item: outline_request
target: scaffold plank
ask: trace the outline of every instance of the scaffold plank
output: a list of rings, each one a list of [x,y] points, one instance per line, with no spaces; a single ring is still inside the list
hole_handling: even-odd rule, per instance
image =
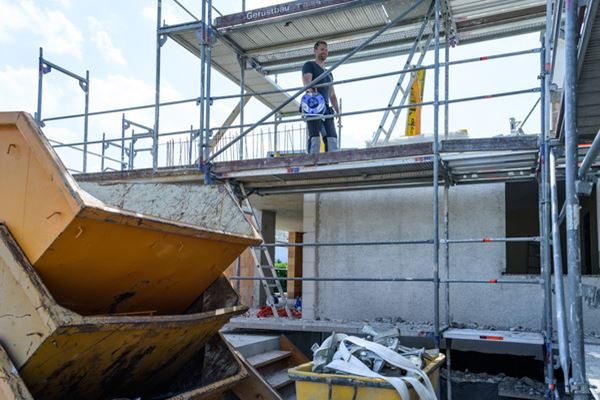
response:
[[[442,333],[443,338],[448,339],[452,339],[476,341],[488,341],[510,343],[531,344],[540,345],[544,344],[543,334],[535,332],[515,331],[493,330],[467,329],[451,328]]]
[[[263,194],[306,192],[328,190],[345,190],[350,189],[431,186],[433,176],[433,162],[431,141],[360,149],[352,149],[320,154],[307,154],[285,157],[266,158],[215,163],[212,168],[215,179],[234,179],[243,183],[250,190],[255,190]],[[442,141],[441,161],[445,164],[447,175],[440,174],[440,179],[450,178],[453,184],[497,182],[534,179],[538,164],[537,137],[508,136],[506,137]],[[118,182],[170,182],[203,181],[203,175],[194,167],[164,168],[157,171],[145,170],[110,172],[99,174],[78,175],[78,179],[85,181]]]

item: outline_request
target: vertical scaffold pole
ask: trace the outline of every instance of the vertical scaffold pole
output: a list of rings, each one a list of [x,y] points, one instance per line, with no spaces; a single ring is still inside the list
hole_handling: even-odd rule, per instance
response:
[[[106,133],[103,133],[102,136],[102,142],[101,161],[101,173],[104,173],[105,159],[106,141],[105,143],[106,137]]]
[[[206,35],[206,1],[202,0],[201,23],[201,28],[199,32],[197,32],[200,49],[200,94],[198,104],[200,108],[199,127],[200,135],[198,139],[198,166],[200,170],[204,167],[204,152],[205,134],[206,136],[204,119],[205,107],[205,84],[206,76],[205,78],[206,70],[206,45],[205,41]]]
[[[445,19],[445,67],[444,72],[445,76],[444,87],[444,139],[447,140],[449,135],[449,63],[450,59],[449,50],[449,41],[450,23],[447,17]],[[449,188],[450,182],[445,182],[444,193],[444,237],[446,241],[444,245],[444,258],[446,278],[450,279],[450,269],[449,242]],[[448,281],[445,285],[446,287],[446,324],[450,325],[451,321],[450,312],[450,286]]]
[[[188,149],[188,157],[187,161],[189,161],[185,164],[189,165],[192,164],[193,152],[193,142],[195,133],[193,127],[193,125],[190,125],[190,129]]]
[[[565,157],[566,215],[567,257],[568,263],[569,323],[572,364],[572,392],[575,400],[588,399],[588,388],[585,373],[582,308],[581,274],[579,214],[580,208],[576,188],[578,165],[577,142],[577,115],[576,102],[577,60],[578,26],[578,0],[565,0],[565,7],[566,22],[565,27],[565,87],[564,91],[565,107]]]
[[[433,240],[434,286],[434,342],[437,349],[440,345],[440,323],[439,300],[439,211],[438,213],[439,199],[438,193],[439,185],[439,145],[438,141],[439,137],[439,79],[440,69],[439,65],[440,41],[440,15],[441,9],[440,4],[440,0],[435,0],[435,52],[434,95],[434,126],[433,149],[434,162],[433,165]]]
[[[449,285],[450,273],[449,244],[448,245],[449,235],[449,183],[446,177],[444,185],[444,236],[445,240],[444,247],[444,258],[445,276],[448,281],[445,284],[446,323],[448,327],[451,325],[450,302],[450,283]],[[447,338],[445,342],[446,348],[446,369],[447,373],[446,378],[447,383],[446,388],[447,389],[446,396],[448,400],[452,400],[451,381],[451,367],[450,360],[451,344],[452,340]]]
[[[444,73],[445,80],[444,81],[444,139],[448,141],[449,131],[449,70],[450,22],[448,16],[445,16],[444,35],[445,40],[444,55],[445,64]],[[449,236],[449,184],[447,174],[445,174],[444,195],[444,263],[446,280],[450,280],[450,273]],[[447,373],[446,378],[446,399],[452,400],[451,373],[451,349],[452,339],[446,339],[446,358],[447,362],[446,369]],[[450,302],[450,284],[446,281],[445,288],[446,320],[447,327],[451,325]]]
[[[552,399],[555,385],[554,378],[553,351],[552,344],[553,338],[552,315],[552,296],[549,239],[549,223],[548,218],[549,214],[548,183],[549,152],[548,141],[548,124],[546,110],[546,102],[548,99],[546,91],[546,56],[548,31],[542,36],[542,51],[540,54],[540,83],[541,87],[540,98],[541,157],[539,189],[540,191],[539,202],[540,226],[540,252],[541,270],[543,278],[543,282],[544,300],[543,299],[544,343],[545,378],[546,390],[546,399]],[[547,15],[547,30],[550,25],[548,21],[551,15]]]
[[[86,76],[85,83],[80,83],[80,85],[84,91],[85,95],[84,106],[84,133],[83,156],[83,167],[82,169],[83,173],[87,173],[87,162],[88,142],[88,138],[89,104],[89,99],[90,79],[89,70],[86,70]]]
[[[448,141],[449,129],[449,102],[448,104],[449,96],[449,72],[450,64],[449,66],[450,56],[450,39],[449,34],[451,29],[451,25],[449,19],[445,18],[445,56],[444,61],[445,59],[444,76],[445,77],[444,84],[444,101],[445,99],[444,108],[444,139]]]
[[[244,131],[244,104],[245,84],[245,80],[246,58],[242,57],[241,61],[240,80],[240,127],[241,125],[240,132]],[[240,140],[239,149],[239,159],[242,161],[244,152],[244,140]],[[275,152],[277,147],[275,143]],[[245,5],[243,7],[245,10]]]
[[[162,0],[157,0],[157,13],[156,48],[156,60],[155,83],[155,113],[152,149],[152,153],[153,171],[156,171],[158,167],[158,151],[159,133],[160,89],[160,78],[161,56],[161,47],[162,47],[160,30],[162,15]]]
[[[273,154],[276,155],[277,148],[278,142],[278,131],[279,125],[281,122],[281,113],[280,115],[279,113],[275,115],[274,122],[273,136],[274,138],[274,145]],[[292,143],[290,147],[285,146],[284,145],[283,150],[291,150],[293,147],[293,137],[292,139]],[[284,136],[284,140],[286,138],[285,134]],[[261,157],[265,157],[262,154]]]
[[[554,284],[556,296],[556,314],[560,362],[562,366],[566,389],[570,386],[569,379],[569,349],[567,327],[567,314],[565,308],[565,297],[561,247],[558,201],[558,197],[556,175],[556,162],[555,149],[551,149],[549,156],[549,167],[551,198],[552,226],[552,241],[554,272]]]
[[[338,118],[338,148],[341,149],[342,149],[342,130],[343,126],[341,120],[341,118]],[[339,106],[340,114],[343,114],[343,100],[340,96],[339,102]]]
[[[125,170],[125,129],[126,131],[125,115],[126,114],[122,113],[121,126],[121,147],[120,145],[121,151],[121,170]]]
[[[205,160],[208,160],[211,150],[211,140],[210,120],[211,100],[211,83],[212,61],[212,47],[210,42],[212,34],[212,0],[207,0],[207,18],[205,26],[205,30],[206,34],[205,38],[206,48],[206,80],[205,109],[206,107],[205,116],[205,137],[204,135],[205,145],[204,153]],[[243,102],[240,106],[243,106]]]
[[[38,84],[37,107],[37,111],[35,117],[36,123],[37,121],[38,126],[42,126],[41,122],[42,120],[41,116],[42,110],[42,103],[43,81],[44,70],[43,55],[43,48],[41,47],[39,48],[38,75]]]

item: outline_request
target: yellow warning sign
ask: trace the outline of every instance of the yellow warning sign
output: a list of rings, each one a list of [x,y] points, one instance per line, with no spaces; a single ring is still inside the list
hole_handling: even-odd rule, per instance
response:
[[[413,73],[415,75],[411,89],[409,100],[411,105],[408,109],[408,113],[406,127],[406,136],[416,136],[421,134],[421,106],[412,106],[422,102],[424,88],[425,74],[425,69],[421,69]]]

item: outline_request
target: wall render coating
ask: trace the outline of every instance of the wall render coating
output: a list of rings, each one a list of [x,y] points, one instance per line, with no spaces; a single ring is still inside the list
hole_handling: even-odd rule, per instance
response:
[[[432,239],[433,216],[431,188],[410,188],[305,195],[304,222],[307,242],[312,242],[312,234],[317,242],[345,242]],[[419,322],[433,322],[433,283],[407,282],[320,282],[310,284],[309,291],[304,293],[304,318],[366,320],[380,318]],[[304,276],[337,277],[366,277],[373,278],[396,277],[430,278],[433,272],[433,258],[432,245],[411,245],[338,247],[323,247],[307,251],[304,263]],[[450,308],[451,320],[456,323],[501,329],[516,327],[540,329],[542,321],[542,285],[462,284],[450,284]],[[504,237],[506,229],[504,183],[453,187],[449,191],[450,208],[449,221],[451,239],[467,238]],[[505,244],[501,243],[450,244],[450,277],[454,279],[526,279],[532,275],[505,275],[506,263]],[[591,310],[584,306],[586,331],[600,331],[599,310]],[[440,188],[440,237],[443,237],[443,188]],[[442,323],[446,320],[444,289],[442,284],[440,313]],[[440,276],[446,278],[443,245],[440,249]],[[584,277],[584,283],[600,285],[598,277]]]

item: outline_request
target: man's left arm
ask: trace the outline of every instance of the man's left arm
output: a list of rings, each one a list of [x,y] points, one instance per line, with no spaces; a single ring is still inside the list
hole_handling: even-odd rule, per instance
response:
[[[333,108],[338,115],[338,119],[341,120],[339,105],[337,97],[335,90],[333,86],[331,86],[330,89],[330,100]]]

